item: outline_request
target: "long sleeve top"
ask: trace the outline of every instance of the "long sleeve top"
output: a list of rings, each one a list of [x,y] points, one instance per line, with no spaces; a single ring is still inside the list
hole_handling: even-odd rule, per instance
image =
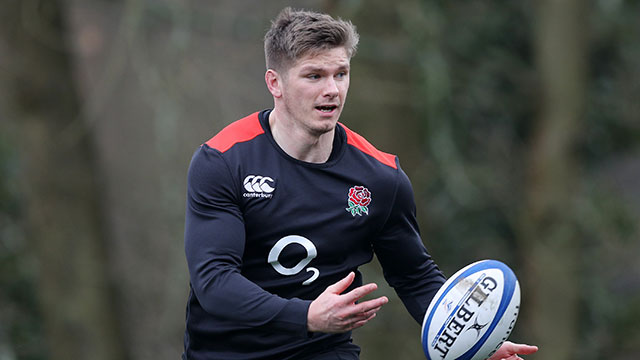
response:
[[[374,253],[381,263],[386,281],[393,287],[412,316],[420,323],[431,299],[444,281],[444,277],[425,249],[419,234],[411,185],[396,156],[379,151],[362,137],[340,123],[336,126],[332,154],[327,162],[320,164],[303,162],[287,155],[272,138],[268,123],[269,109],[248,116],[231,124],[196,150],[189,167],[185,232],[185,248],[190,278],[190,293],[187,306],[184,359],[194,360],[207,359],[298,359],[351,341],[351,332],[337,334],[311,333],[307,331],[307,313],[310,303],[330,285],[345,277],[352,270],[357,275],[351,289],[363,283],[357,267],[371,261]]]

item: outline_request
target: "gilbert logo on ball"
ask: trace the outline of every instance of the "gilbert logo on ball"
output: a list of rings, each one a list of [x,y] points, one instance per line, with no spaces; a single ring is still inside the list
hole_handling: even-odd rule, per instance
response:
[[[455,273],[438,291],[428,307],[422,326],[422,343],[424,352],[428,360],[440,359],[445,360],[453,359],[474,360],[485,359],[492,355],[509,336],[516,322],[520,303],[520,289],[516,276],[508,266],[498,260],[482,260],[469,265]]]

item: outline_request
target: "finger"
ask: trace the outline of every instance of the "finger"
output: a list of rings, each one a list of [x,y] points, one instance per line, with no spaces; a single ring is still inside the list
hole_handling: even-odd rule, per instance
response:
[[[388,302],[388,298],[384,296],[377,298],[362,302],[354,306],[352,312],[355,313],[363,313],[368,312],[373,309],[379,309]]]
[[[513,343],[511,346],[511,352],[515,354],[519,354],[526,355],[532,354],[538,351],[538,347],[524,344],[517,344]]]
[[[350,272],[347,276],[336,283],[329,286],[326,290],[334,294],[340,294],[346,290],[352,283],[355,277],[355,273],[354,272]]]
[[[348,303],[353,303],[360,299],[378,289],[376,283],[371,283],[356,288],[352,290],[348,293],[343,296],[345,296],[344,300]]]
[[[366,316],[367,316],[371,314],[376,313],[382,308],[382,306],[378,306],[378,307],[371,309],[365,312],[362,313]]]
[[[381,308],[382,307],[378,307],[368,311],[360,313],[355,314],[352,318],[352,322],[357,322],[363,320],[367,320],[371,318],[377,314],[377,313]]]
[[[352,330],[361,327],[376,316],[376,313],[372,313],[368,318],[356,321],[348,330]]]
[[[380,310],[382,306],[377,306],[379,307],[369,308],[354,308],[356,307],[351,308],[346,318],[352,320],[350,321],[355,321],[367,318],[372,315],[370,314],[376,313]]]

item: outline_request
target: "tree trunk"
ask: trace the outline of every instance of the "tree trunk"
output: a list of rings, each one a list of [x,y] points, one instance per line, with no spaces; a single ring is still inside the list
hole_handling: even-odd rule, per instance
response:
[[[523,284],[528,302],[522,305],[524,334],[529,331],[530,339],[524,339],[540,346],[539,358],[570,359],[575,355],[574,349],[577,343],[578,305],[580,244],[576,232],[574,218],[574,197],[579,180],[575,146],[583,114],[586,71],[585,21],[586,5],[582,0],[542,0],[535,3],[537,11],[534,26],[536,59],[540,80],[540,112],[531,144],[528,162],[528,180],[522,222],[522,255],[526,271]]]
[[[37,289],[45,324],[49,358],[54,360],[83,359],[124,359],[106,268],[103,230],[99,204],[101,189],[95,166],[92,141],[80,116],[68,49],[66,44],[63,5],[60,1],[4,1],[1,11],[12,16],[3,16],[0,32],[1,46],[10,53],[10,57],[2,58],[4,73],[0,78],[1,86],[10,94],[8,114],[16,145],[21,153],[21,174],[25,200],[24,209],[26,232],[37,260],[38,272]]]

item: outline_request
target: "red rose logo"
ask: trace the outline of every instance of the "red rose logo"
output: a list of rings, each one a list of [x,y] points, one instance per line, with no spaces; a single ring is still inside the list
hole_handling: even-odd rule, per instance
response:
[[[367,215],[369,214],[368,206],[371,202],[371,194],[368,189],[363,186],[355,186],[350,189],[348,195],[348,203],[349,207],[345,209],[350,212],[353,216],[358,215],[362,216],[363,213]]]

